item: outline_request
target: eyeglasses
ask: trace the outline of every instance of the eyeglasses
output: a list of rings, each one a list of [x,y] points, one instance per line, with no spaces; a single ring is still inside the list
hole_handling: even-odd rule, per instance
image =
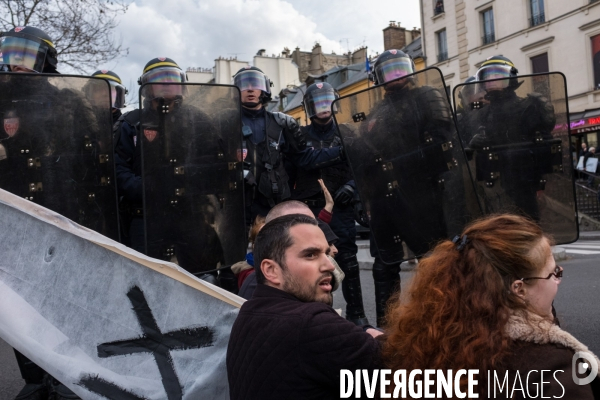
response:
[[[545,280],[549,279],[553,276],[560,280],[563,276],[563,272],[564,270],[562,266],[557,265],[554,270],[555,271],[551,273],[546,277],[537,277],[521,278],[522,281],[538,279],[545,279]]]

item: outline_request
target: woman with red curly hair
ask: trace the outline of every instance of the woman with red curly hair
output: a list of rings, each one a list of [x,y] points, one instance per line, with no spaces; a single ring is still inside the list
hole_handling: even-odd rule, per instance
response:
[[[552,242],[534,222],[523,217],[505,214],[488,217],[471,223],[459,238],[439,243],[430,255],[421,261],[409,290],[407,302],[398,301],[389,305],[387,327],[383,355],[387,367],[393,370],[436,369],[440,370],[479,369],[479,398],[487,398],[487,373],[495,371],[502,381],[507,370],[511,386],[518,373],[530,396],[543,390],[543,396],[553,396],[571,399],[592,399],[600,394],[600,378],[596,377],[592,383],[583,386],[575,385],[572,376],[572,359],[575,352],[590,350],[553,322],[552,303],[562,277],[563,268],[556,265],[551,250]],[[520,390],[510,393],[499,393],[496,387],[496,398],[519,398],[527,393]],[[551,373],[540,376],[540,370],[564,370],[553,378]]]

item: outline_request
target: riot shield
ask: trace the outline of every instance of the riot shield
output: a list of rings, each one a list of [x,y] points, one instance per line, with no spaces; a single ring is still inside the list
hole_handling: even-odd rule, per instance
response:
[[[537,221],[545,232],[553,236],[557,244],[570,243],[578,239],[578,227],[574,189],[572,155],[569,149],[569,122],[566,83],[565,77],[560,73],[542,74],[469,83],[457,86],[454,90],[455,107],[459,116],[457,124],[476,183],[476,192],[485,214],[507,212],[523,214]]]
[[[141,121],[141,142],[144,200],[146,253],[151,257],[173,261],[192,273],[199,273],[229,265],[244,259],[247,242],[244,220],[242,163],[238,161],[237,155],[241,148],[241,117],[239,89],[233,86],[194,84],[146,84],[140,89]]]
[[[109,83],[102,79],[78,76],[10,73],[0,73],[0,110],[4,127],[0,131],[0,188],[27,199],[61,214],[77,223],[113,239],[119,240],[117,209],[117,199],[114,184],[114,172]]]
[[[381,258],[386,263],[398,262],[406,257],[403,251],[403,242],[417,256],[425,254],[439,240],[452,237],[461,231],[466,222],[479,215],[480,211],[474,192],[469,170],[456,131],[442,75],[438,69],[433,68],[338,99],[334,104],[335,118],[338,124],[344,147],[353,171],[360,197],[369,220],[370,228]]]

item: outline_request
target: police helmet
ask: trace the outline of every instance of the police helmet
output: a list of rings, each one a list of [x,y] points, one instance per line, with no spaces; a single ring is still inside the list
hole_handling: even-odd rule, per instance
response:
[[[145,66],[143,70],[143,73],[138,80],[138,84],[142,85],[146,83],[183,83],[187,81],[187,75],[178,65],[174,60],[166,57],[158,57],[149,61]]]
[[[248,66],[239,70],[233,77],[233,85],[237,86],[241,91],[248,90],[261,90],[261,102],[264,104],[270,101],[272,97],[270,88],[274,85],[265,74],[259,68],[252,66]]]
[[[332,104],[339,96],[338,92],[328,83],[324,82],[317,82],[309,86],[306,91],[303,98],[303,104],[308,118],[312,118],[323,112],[336,112],[335,105],[332,110]]]
[[[384,51],[381,55],[378,56],[373,68],[374,74],[374,80],[376,85],[380,85],[398,78],[415,73],[415,67],[413,59],[401,50],[392,49]]]
[[[49,36],[43,30],[33,27],[26,26],[22,27],[16,27],[7,32],[0,33],[0,54],[2,57],[2,64],[8,66],[13,70],[17,67],[22,71],[45,73],[57,73],[57,52]]]
[[[496,79],[505,78],[505,80],[483,85],[485,90],[519,87],[516,79],[507,79],[510,78],[516,78],[518,74],[518,70],[512,62],[511,60],[501,55],[497,55],[488,58],[482,63],[475,76],[477,81],[486,81]]]
[[[92,77],[103,78],[109,81],[111,92],[111,103],[113,108],[123,108],[125,105],[125,97],[128,91],[122,83],[121,79],[115,72],[108,70],[97,70],[91,75]]]

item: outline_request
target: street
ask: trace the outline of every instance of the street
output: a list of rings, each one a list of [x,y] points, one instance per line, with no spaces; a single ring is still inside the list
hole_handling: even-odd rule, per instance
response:
[[[556,308],[562,328],[569,332],[596,354],[600,354],[600,304],[598,293],[600,286],[600,266],[598,262],[600,255],[600,240],[581,240],[573,244],[561,246],[566,250],[568,259],[557,263],[564,267],[564,274],[555,303]],[[4,341],[0,339],[0,400],[12,400],[23,385],[13,351]],[[361,270],[361,279],[367,319],[374,325],[376,320],[375,316],[374,291],[372,275],[371,270]],[[414,267],[404,263],[401,275],[403,291],[408,285],[414,274]],[[334,308],[345,308],[341,290],[334,292]]]

